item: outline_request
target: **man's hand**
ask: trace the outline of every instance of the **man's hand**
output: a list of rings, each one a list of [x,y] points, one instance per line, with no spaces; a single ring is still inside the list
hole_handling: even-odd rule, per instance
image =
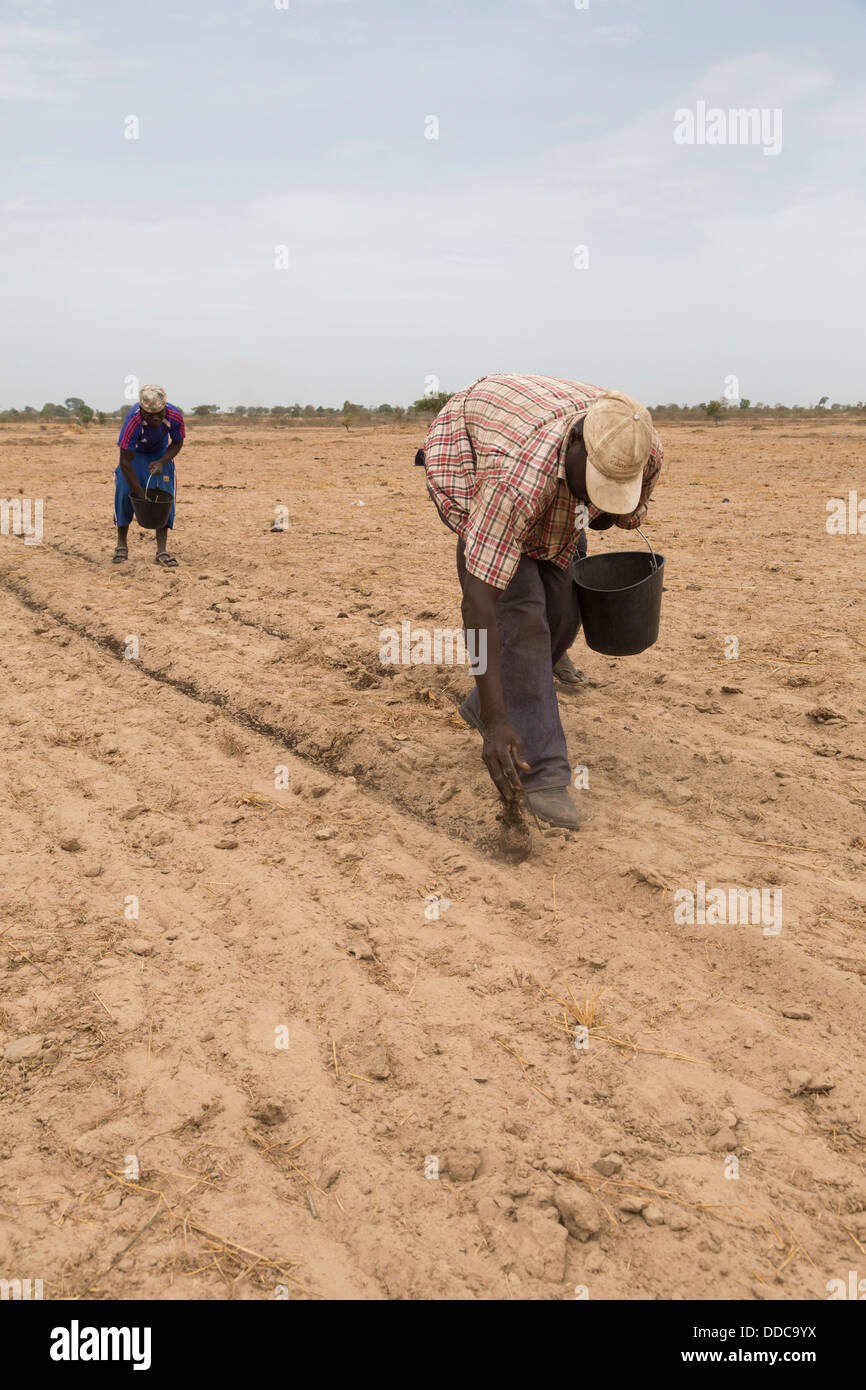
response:
[[[522,788],[518,770],[529,771],[529,764],[523,760],[523,750],[519,736],[505,719],[485,727],[482,754],[483,760],[494,783],[505,801],[510,802],[520,797]]]
[[[165,461],[163,457],[154,461],[149,464],[149,472],[151,476],[156,474],[162,469]]]

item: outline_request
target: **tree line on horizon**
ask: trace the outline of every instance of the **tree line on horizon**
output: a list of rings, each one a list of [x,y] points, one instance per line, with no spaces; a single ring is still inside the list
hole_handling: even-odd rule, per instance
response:
[[[332,407],[294,404],[290,406],[236,406],[224,409],[214,404],[199,404],[184,412],[193,419],[257,420],[296,421],[303,420],[328,421],[347,424],[351,421],[378,421],[401,423],[419,416],[431,416],[441,410],[453,393],[440,392],[416,399],[408,408],[384,403],[378,406],[366,406],[346,400],[341,407]],[[866,410],[866,402],[847,403],[831,402],[825,394],[812,406],[787,405],[779,402],[772,405],[744,397],[734,401],[714,400],[693,405],[672,403],[660,404],[650,408],[653,416],[661,418],[702,416],[717,421],[723,416],[742,412],[785,415]],[[75,421],[83,425],[123,419],[133,404],[128,402],[113,411],[102,411],[91,407],[80,397],[68,397],[62,404],[46,402],[40,410],[30,406],[0,410],[0,422],[31,421]]]
[[[440,392],[420,398],[406,408],[385,403],[378,406],[366,406],[346,400],[341,407],[316,406],[312,404],[268,407],[239,405],[227,408],[212,404],[201,404],[184,411],[185,415],[197,418],[292,419],[329,418],[335,420],[382,417],[398,421],[420,414],[438,413],[453,393]],[[0,421],[33,420],[47,421],[51,420],[105,423],[110,420],[122,420],[136,402],[127,402],[114,410],[102,411],[88,405],[82,398],[69,397],[62,403],[46,402],[40,410],[30,406],[0,410]]]

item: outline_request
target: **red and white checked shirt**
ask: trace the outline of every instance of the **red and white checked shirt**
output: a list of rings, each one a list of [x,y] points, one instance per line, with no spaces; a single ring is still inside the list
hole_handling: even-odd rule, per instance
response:
[[[550,377],[499,374],[483,377],[452,397],[432,423],[425,440],[426,474],[430,493],[445,523],[465,540],[467,572],[502,590],[512,578],[523,554],[565,567],[573,557],[580,536],[579,503],[570,492],[565,477],[565,457],[572,430],[604,388]],[[632,515],[616,519],[616,525],[629,530],[640,525],[662,466],[663,448],[653,429],[651,453],[645,467],[640,501]],[[589,503],[582,516],[594,519],[604,514]]]

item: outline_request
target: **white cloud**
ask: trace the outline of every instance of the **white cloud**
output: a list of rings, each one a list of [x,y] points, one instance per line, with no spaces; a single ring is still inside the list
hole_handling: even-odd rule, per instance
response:
[[[65,30],[42,28],[26,24],[0,25],[0,101],[30,103],[35,102],[58,103],[68,98],[70,83],[83,74],[78,55],[83,46],[80,36]]]
[[[621,23],[612,25],[597,25],[580,32],[578,39],[578,55],[588,48],[621,48],[636,43],[641,37],[641,29],[636,25],[629,23]]]

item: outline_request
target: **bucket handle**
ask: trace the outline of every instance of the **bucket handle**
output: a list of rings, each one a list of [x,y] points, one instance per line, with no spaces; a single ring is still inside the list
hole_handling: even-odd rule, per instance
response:
[[[652,545],[648,538],[638,526],[636,529],[638,533],[649,547],[651,557],[652,567],[654,571],[658,568],[658,565]]]

